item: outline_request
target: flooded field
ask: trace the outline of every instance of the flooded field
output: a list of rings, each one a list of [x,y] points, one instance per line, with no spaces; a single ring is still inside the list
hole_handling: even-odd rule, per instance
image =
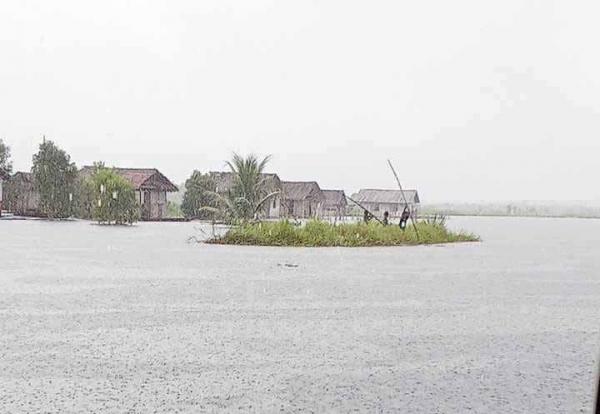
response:
[[[600,340],[600,220],[489,218],[453,218],[449,225],[481,234],[484,242],[441,246],[347,249],[337,248],[309,249],[218,246],[186,242],[189,236],[205,237],[209,230],[192,223],[145,223],[129,228],[102,227],[85,222],[0,221],[0,413],[61,412],[313,412],[500,413],[562,413],[591,412]]]

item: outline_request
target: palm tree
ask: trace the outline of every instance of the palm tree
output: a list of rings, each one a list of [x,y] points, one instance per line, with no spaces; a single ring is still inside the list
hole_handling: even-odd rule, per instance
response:
[[[227,165],[231,171],[233,177],[233,181],[231,187],[226,195],[214,194],[218,204],[221,208],[219,209],[226,219],[231,221],[242,220],[249,220],[258,218],[259,213],[263,206],[279,193],[279,191],[272,191],[268,184],[271,178],[263,173],[266,166],[270,160],[272,156],[267,156],[260,160],[252,153],[244,158],[240,154],[234,153],[231,161],[227,161]]]

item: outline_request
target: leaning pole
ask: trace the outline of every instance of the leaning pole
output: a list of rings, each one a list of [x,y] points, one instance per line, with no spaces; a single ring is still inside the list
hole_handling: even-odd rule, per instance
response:
[[[400,181],[395,169],[394,168],[390,160],[388,158],[388,164],[392,171],[399,188],[402,195],[402,197],[405,203],[405,208],[408,207],[408,203]],[[413,216],[412,212],[411,211],[410,217],[418,240],[420,240],[420,236],[416,225],[416,222]]]

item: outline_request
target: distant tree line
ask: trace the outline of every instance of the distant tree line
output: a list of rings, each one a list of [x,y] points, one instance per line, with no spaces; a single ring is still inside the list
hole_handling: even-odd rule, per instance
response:
[[[542,201],[524,201],[522,202],[514,201],[509,203],[496,202],[466,203],[455,203],[431,204],[422,206],[422,214],[427,215],[439,214],[450,215],[491,216],[511,216],[534,217],[571,217],[594,218],[600,217],[600,203],[596,202]]]

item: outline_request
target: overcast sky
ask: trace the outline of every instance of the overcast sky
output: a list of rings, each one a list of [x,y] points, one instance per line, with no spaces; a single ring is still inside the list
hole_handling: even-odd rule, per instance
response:
[[[596,1],[395,1],[268,1],[264,0],[166,1],[24,1],[0,2],[0,136],[11,146],[16,170],[29,170],[32,155],[44,134],[70,153],[79,166],[103,159],[108,165],[158,168],[179,184],[193,171],[221,169],[232,151],[274,155],[270,168],[286,180],[317,180],[323,188],[342,188],[350,192],[362,187],[396,187],[385,159],[393,159],[405,187],[418,188],[423,201],[484,200],[600,200],[600,55],[598,51],[600,3]]]

